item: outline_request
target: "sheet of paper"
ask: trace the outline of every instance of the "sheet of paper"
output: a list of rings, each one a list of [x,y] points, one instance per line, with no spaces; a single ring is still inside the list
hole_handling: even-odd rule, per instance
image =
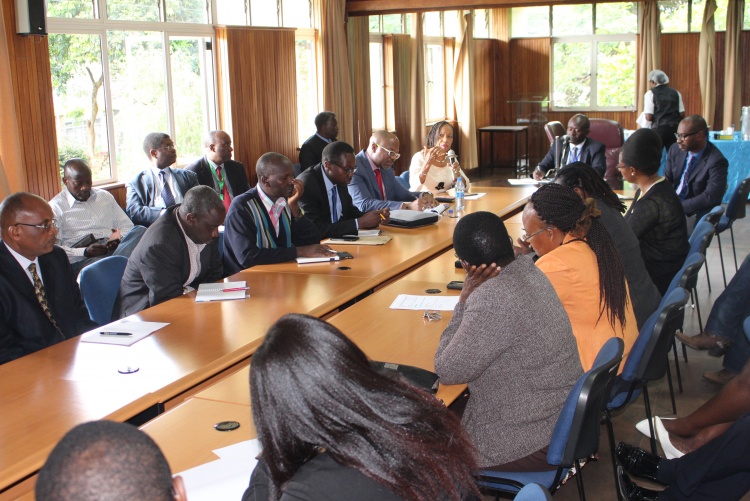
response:
[[[199,285],[196,297],[196,302],[202,302],[228,300],[246,299],[246,290],[241,290],[231,291],[227,289],[244,289],[246,286],[246,281],[239,281],[235,282],[203,283]]]
[[[477,193],[465,193],[465,199],[468,200],[474,200],[479,199],[485,196],[487,194],[483,192],[479,192]]]
[[[299,257],[295,259],[298,264],[306,264],[328,262],[339,261],[340,259],[338,255],[333,255],[332,253],[331,257]],[[342,242],[334,242],[338,244]]]
[[[391,305],[390,309],[425,310],[434,310],[453,311],[458,302],[459,296],[447,296],[431,295],[427,296],[400,294]]]
[[[370,230],[358,230],[357,235],[357,236],[362,237],[368,237],[377,236],[381,234],[381,230],[377,229],[374,229]]]
[[[507,182],[513,186],[523,186],[540,184],[542,182],[540,181],[535,180],[532,178],[525,178],[521,179],[508,179]]]
[[[364,237],[360,236],[358,240],[354,241],[350,241],[331,239],[327,239],[321,242],[321,244],[334,245],[367,245],[371,246],[376,245],[382,245],[390,241],[392,237],[384,235],[380,235],[378,236],[368,236]]]
[[[122,319],[90,331],[81,335],[81,342],[129,346],[146,337],[157,330],[169,325],[168,323],[154,322],[129,321],[126,319]],[[115,332],[131,335],[102,335],[101,332]]]
[[[178,474],[183,478],[187,492],[187,498],[193,501],[214,501],[218,499],[240,499],[249,483],[250,476],[257,463],[256,457],[260,451],[260,443],[254,439],[213,451],[222,458],[185,471]]]

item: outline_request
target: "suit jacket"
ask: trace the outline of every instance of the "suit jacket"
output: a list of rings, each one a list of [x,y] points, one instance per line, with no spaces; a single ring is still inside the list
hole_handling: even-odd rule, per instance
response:
[[[256,187],[235,198],[232,202],[225,220],[224,247],[223,251],[224,268],[227,275],[233,274],[256,265],[279,263],[294,260],[297,256],[297,246],[317,244],[320,240],[317,229],[312,221],[305,216],[296,220],[292,218],[289,210],[284,211],[279,222],[279,235],[277,236]]]
[[[364,214],[354,206],[352,199],[345,184],[336,185],[338,196],[341,203],[342,211],[337,223],[331,223],[331,209],[324,179],[325,174],[320,163],[301,174],[298,178],[304,183],[305,187],[303,195],[299,202],[307,217],[313,221],[317,228],[321,238],[340,237],[344,235],[357,235],[356,219]]]
[[[36,297],[34,287],[25,272],[3,242],[0,239],[0,364],[13,360],[57,343],[63,340],[43,311]],[[89,330],[96,328],[97,324],[90,319],[67,257],[62,249],[55,246],[52,252],[39,257],[39,266],[49,307],[65,338],[69,339]]]
[[[682,200],[682,204],[685,214],[689,216],[696,214],[697,219],[721,202],[727,187],[728,162],[721,152],[709,141],[702,155],[689,174],[686,199]],[[680,149],[676,143],[669,150],[665,171],[665,177],[676,191],[679,186],[686,163],[688,152]]]
[[[591,166],[603,177],[606,172],[606,164],[605,145],[592,139],[587,137],[579,155],[579,160]],[[554,143],[539,165],[539,168],[546,172],[551,169],[555,168],[555,158]],[[564,148],[562,154],[562,166],[566,165],[570,148],[568,143]]]
[[[177,205],[167,209],[166,214],[147,229],[138,245],[130,257],[123,276],[115,308],[115,317],[118,318],[133,314],[183,294],[183,285],[190,275],[190,259],[186,241],[176,219]],[[223,269],[217,238],[204,247],[200,255],[201,271],[189,286],[197,288],[200,283],[214,282],[223,277]]]
[[[349,192],[356,207],[363,212],[368,212],[388,208],[394,210],[400,209],[402,202],[410,202],[416,200],[417,196],[409,191],[397,181],[393,169],[381,169],[382,180],[388,200],[384,200],[380,193],[376,177],[365,154],[365,149],[355,156],[357,169],[348,187]]]
[[[127,183],[127,201],[126,212],[135,225],[147,227],[154,223],[159,217],[163,208],[154,207],[154,202],[156,197],[154,180],[150,170],[146,169],[137,174],[134,178]],[[198,185],[198,178],[194,172],[170,168],[176,184],[182,197],[191,188]]]
[[[244,167],[241,163],[230,160],[223,163],[222,174],[229,195],[233,200],[236,196],[245,192],[250,189],[248,178]],[[221,195],[219,191],[218,186],[214,179],[211,168],[205,156],[186,166],[183,170],[192,172],[196,174],[198,180],[198,184],[212,187]]]
[[[329,143],[320,138],[317,134],[314,134],[306,140],[300,148],[299,161],[302,171],[304,171],[310,167],[322,162],[322,151]],[[335,137],[331,142],[336,141]]]

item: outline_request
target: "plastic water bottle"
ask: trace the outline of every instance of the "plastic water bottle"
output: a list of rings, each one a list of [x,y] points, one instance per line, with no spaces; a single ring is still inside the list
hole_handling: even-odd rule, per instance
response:
[[[745,141],[750,141],[750,106],[743,106],[742,109],[742,123],[741,121],[742,139]]]
[[[465,187],[464,182],[462,176],[459,175],[455,185],[455,196],[454,217],[461,217],[465,209]]]

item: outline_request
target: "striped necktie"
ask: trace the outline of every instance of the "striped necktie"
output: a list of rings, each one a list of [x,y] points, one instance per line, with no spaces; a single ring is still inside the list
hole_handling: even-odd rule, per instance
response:
[[[167,208],[175,205],[175,200],[173,194],[169,185],[166,178],[164,170],[161,170],[159,173],[163,187],[162,186],[161,196],[165,205]]]

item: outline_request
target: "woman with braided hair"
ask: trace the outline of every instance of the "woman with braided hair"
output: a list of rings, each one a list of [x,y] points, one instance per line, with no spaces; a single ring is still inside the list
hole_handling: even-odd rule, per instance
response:
[[[598,219],[599,212],[593,199],[583,200],[570,188],[557,184],[543,185],[532,197],[521,215],[525,234],[521,241],[533,248],[540,257],[536,263],[553,285],[570,319],[584,371],[591,368],[599,350],[608,339],[614,336],[623,338],[625,346],[624,359],[628,354],[638,334],[638,329],[625,279],[623,267],[612,239]]]
[[[418,151],[412,158],[409,170],[410,191],[425,191],[437,194],[451,189],[459,176],[463,177],[466,191],[468,192],[470,187],[469,179],[462,170],[457,160],[451,164],[450,160],[447,155],[452,146],[454,138],[454,128],[448,121],[441,121],[434,124],[427,136],[426,145],[422,151]]]

